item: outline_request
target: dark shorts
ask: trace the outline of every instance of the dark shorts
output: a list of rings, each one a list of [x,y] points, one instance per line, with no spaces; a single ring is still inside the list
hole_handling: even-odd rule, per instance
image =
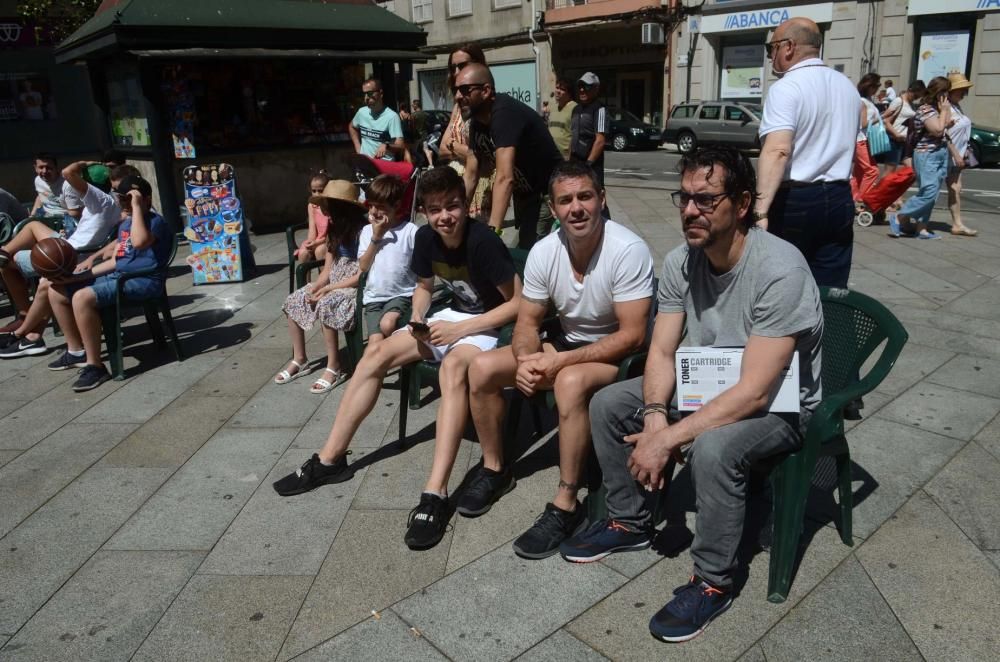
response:
[[[371,303],[364,306],[364,319],[367,330],[369,336],[375,333],[380,333],[380,321],[385,314],[395,311],[399,312],[400,316],[395,328],[399,328],[408,321],[411,305],[411,299],[407,297],[396,297],[386,301]]]

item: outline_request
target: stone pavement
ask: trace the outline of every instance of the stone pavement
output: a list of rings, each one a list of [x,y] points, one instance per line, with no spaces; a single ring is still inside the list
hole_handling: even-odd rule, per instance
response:
[[[411,552],[402,543],[406,520],[424,482],[432,455],[434,402],[410,414],[408,446],[400,445],[395,423],[399,396],[393,376],[353,444],[356,479],[294,498],[277,498],[269,484],[301,463],[326,436],[343,387],[322,398],[308,394],[309,380],[276,387],[270,380],[290,355],[280,305],[287,291],[282,235],[255,237],[261,276],[244,284],[194,288],[180,258],[168,286],[188,360],[178,364],[152,345],[139,319],[126,326],[128,379],[79,395],[69,389],[73,375],[44,369],[51,356],[0,362],[0,634],[1,660],[584,660],[615,659],[796,660],[987,660],[1000,651],[1000,393],[1000,215],[967,218],[982,236],[925,241],[888,239],[883,226],[858,230],[852,287],[882,299],[906,325],[911,339],[889,379],[866,399],[865,418],[848,433],[856,470],[855,546],[843,546],[830,522],[830,492],[817,494],[808,519],[809,539],[787,603],[766,602],[768,552],[753,555],[746,584],[732,609],[696,640],[676,647],[658,642],[647,633],[648,619],[688,577],[687,551],[650,551],[616,556],[588,565],[518,559],[509,544],[538,514],[556,484],[555,454],[548,436],[517,464],[518,487],[481,519],[456,518],[444,541],[431,551]],[[676,213],[663,190],[611,186],[611,210],[648,240],[658,260],[681,240]],[[674,511],[693,526],[689,485],[683,472],[676,478]],[[478,445],[465,441],[455,466],[453,489],[478,459]],[[310,355],[320,358],[323,343],[313,335]]]

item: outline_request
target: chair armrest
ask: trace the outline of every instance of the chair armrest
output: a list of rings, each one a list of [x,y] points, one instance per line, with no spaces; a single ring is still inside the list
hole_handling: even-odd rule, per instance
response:
[[[322,260],[314,260],[303,263],[298,263],[295,267],[296,288],[302,288],[305,284],[305,277],[307,272],[312,269],[322,267],[326,263]]]
[[[648,353],[647,351],[639,351],[628,356],[620,363],[616,383],[630,378],[631,371],[634,366],[644,367]]]
[[[289,258],[291,261],[295,251],[298,247],[295,237],[295,233],[301,230],[308,230],[308,223],[299,223],[286,228],[285,232],[286,238],[286,243],[289,254]]]

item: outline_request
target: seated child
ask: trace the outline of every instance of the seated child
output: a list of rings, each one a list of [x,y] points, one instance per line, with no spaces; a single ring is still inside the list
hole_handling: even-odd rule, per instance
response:
[[[296,258],[300,264],[315,260],[324,260],[326,255],[326,236],[330,219],[315,200],[316,196],[322,196],[326,185],[330,182],[330,177],[322,170],[311,178],[310,183],[311,196],[307,205],[307,219],[308,227],[307,236],[295,251]]]
[[[322,195],[311,198],[331,220],[327,229],[325,264],[317,280],[290,294],[282,308],[286,315],[293,352],[292,360],[274,379],[275,384],[286,384],[310,372],[305,347],[305,331],[310,330],[317,319],[321,322],[327,353],[327,364],[323,376],[315,381],[310,389],[311,394],[325,394],[347,379],[347,374],[340,369],[338,348],[339,340],[337,332],[353,329],[355,320],[357,287],[361,277],[357,259],[358,236],[365,223],[364,204],[358,201],[359,191],[355,184],[342,180],[332,180],[325,186]]]
[[[95,264],[90,259],[79,266],[74,278],[51,283],[49,302],[66,339],[67,348],[84,347],[86,363],[72,389],[78,392],[91,390],[111,378],[101,358],[101,339],[102,327],[99,309],[115,303],[119,274],[155,267],[158,273],[127,280],[124,287],[125,297],[141,299],[159,295],[164,287],[164,271],[172,245],[172,230],[160,215],[151,211],[152,191],[151,184],[140,176],[131,175],[123,179],[115,189],[122,209],[128,215],[119,226],[117,242],[111,243],[97,254],[105,260]]]
[[[409,316],[411,300],[417,278],[410,266],[417,227],[404,217],[400,223],[399,206],[406,192],[406,184],[394,176],[383,175],[376,178],[368,188],[367,200],[369,225],[362,229],[359,240],[359,264],[361,271],[367,273],[363,296],[364,314],[368,335],[368,347],[371,348],[398,328],[402,319]]]

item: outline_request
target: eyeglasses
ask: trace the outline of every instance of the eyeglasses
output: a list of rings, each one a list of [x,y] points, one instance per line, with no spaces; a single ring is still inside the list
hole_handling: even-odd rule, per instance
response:
[[[477,89],[484,87],[487,84],[483,83],[472,83],[470,84],[466,84],[455,86],[453,89],[456,94],[460,93],[463,96],[469,96],[471,92]]]
[[[774,48],[783,42],[792,42],[792,40],[787,38],[783,38],[769,42],[765,44],[766,48],[766,55],[768,59],[774,58],[773,57]]]
[[[379,92],[379,90],[362,90],[363,93],[366,98],[368,97],[372,97],[376,96]]]
[[[686,208],[689,203],[693,201],[697,209],[702,212],[707,213],[714,211],[722,199],[729,195],[725,192],[715,194],[701,193],[691,194],[685,191],[673,191],[670,196],[673,203],[677,208],[682,209]]]

